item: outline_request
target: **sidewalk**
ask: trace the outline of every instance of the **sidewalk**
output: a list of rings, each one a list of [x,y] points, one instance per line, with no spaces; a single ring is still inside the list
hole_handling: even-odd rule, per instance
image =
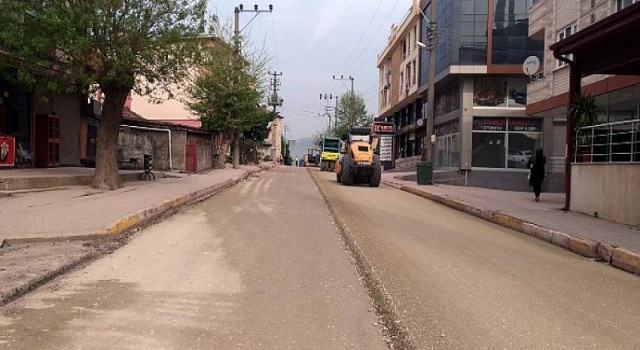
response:
[[[532,193],[504,191],[481,188],[452,186],[447,185],[419,186],[415,182],[401,180],[402,176],[414,173],[384,173],[383,182],[388,185],[435,201],[453,208],[538,238],[588,257],[597,258],[630,272],[640,274],[640,227],[618,224],[579,213],[563,211],[564,201],[564,193],[542,193],[540,202],[534,202]]]
[[[176,178],[163,178],[153,182],[138,181],[124,184],[123,188],[113,191],[105,191],[95,190],[85,186],[77,186],[49,191],[17,193],[7,197],[0,197],[0,241],[4,240],[8,243],[14,243],[85,238],[120,233],[188,202],[220,191],[242,180],[252,173],[260,171],[259,167],[242,167],[238,169],[229,168],[218,170],[213,170],[205,174],[197,174]]]
[[[197,202],[226,189],[263,169],[271,168],[272,164],[259,167],[242,167],[238,169],[227,168],[194,175],[173,174],[171,178],[160,178],[154,182],[138,181],[124,184],[124,188],[114,191],[102,191],[83,186],[76,186],[65,188],[54,188],[43,191],[8,191],[9,196],[0,197],[0,307],[38,287],[73,269],[112,251],[125,242],[117,234],[126,232],[149,223],[164,214],[188,204]],[[34,171],[40,178],[42,171]],[[72,173],[76,175],[78,171],[74,169]]]

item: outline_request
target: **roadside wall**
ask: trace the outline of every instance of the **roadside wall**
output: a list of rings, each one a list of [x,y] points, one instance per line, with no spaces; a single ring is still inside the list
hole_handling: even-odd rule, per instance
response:
[[[640,164],[628,163],[610,164],[595,163],[591,164],[573,164],[571,178],[571,210],[591,215],[597,213],[598,217],[624,224],[635,225],[640,225],[640,212],[639,208],[640,198]]]
[[[134,158],[138,158],[138,169],[143,169],[143,154],[153,154],[153,168],[160,171],[169,170],[169,139],[168,132],[134,129],[136,128],[123,127],[120,131],[118,141],[118,152],[122,154],[122,159],[127,160]],[[120,165],[121,168],[130,169],[134,168],[134,164],[122,163]]]
[[[199,172],[213,167],[213,157],[211,135],[206,135],[194,133],[187,133],[187,144],[195,144],[197,151],[197,171]]]

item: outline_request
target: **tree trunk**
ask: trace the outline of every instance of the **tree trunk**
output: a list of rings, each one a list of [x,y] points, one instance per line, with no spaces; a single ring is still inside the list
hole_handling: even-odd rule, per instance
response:
[[[117,88],[104,88],[105,99],[103,105],[100,124],[99,123],[96,154],[96,165],[95,172],[92,183],[92,187],[107,190],[114,190],[121,187],[121,182],[119,176],[117,158],[118,138],[124,103],[131,89],[127,89],[122,86]]]
[[[231,136],[228,134],[223,133],[219,135],[220,139],[220,144],[218,157],[216,161],[216,164],[214,164],[214,168],[219,169],[224,169],[225,167],[227,157],[226,154],[228,148],[231,140]]]
[[[240,133],[235,132],[237,133],[234,133],[233,148],[233,166],[234,170],[239,168],[240,156]]]

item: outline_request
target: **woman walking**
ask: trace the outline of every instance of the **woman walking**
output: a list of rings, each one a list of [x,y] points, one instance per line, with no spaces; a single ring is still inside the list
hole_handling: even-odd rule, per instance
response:
[[[535,201],[538,202],[540,197],[541,189],[541,185],[545,177],[545,172],[546,158],[543,154],[543,149],[537,149],[535,155],[530,157],[528,161],[527,166],[530,170],[529,181],[529,185],[533,187],[534,192],[535,196]]]

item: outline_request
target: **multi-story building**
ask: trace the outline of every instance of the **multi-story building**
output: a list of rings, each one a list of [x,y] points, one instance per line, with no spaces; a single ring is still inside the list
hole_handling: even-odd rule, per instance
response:
[[[419,26],[418,38],[427,38],[427,29],[431,14],[431,6],[435,6],[436,39],[435,54],[435,107],[434,132],[436,139],[434,150],[434,167],[441,170],[435,177],[463,178],[472,186],[524,190],[528,189],[526,161],[536,148],[547,147],[552,141],[551,122],[541,117],[532,118],[525,114],[528,77],[522,72],[522,64],[529,55],[542,56],[542,44],[528,37],[528,0],[423,0],[417,3],[418,10],[415,16]],[[378,60],[383,88],[386,82],[391,82],[391,96],[385,96],[382,88],[380,115],[395,122],[399,131],[396,140],[396,155],[400,158],[416,156],[415,148],[426,134],[425,121],[428,104],[427,98],[429,57],[428,48],[419,48],[418,85],[413,104],[403,103],[403,99],[394,100],[401,69],[395,69],[394,47],[402,46],[391,41]],[[401,36],[395,40],[402,42],[406,37]]]
[[[636,0],[600,0],[586,1],[536,0],[529,9],[530,25],[529,33],[531,38],[543,41],[545,48],[540,75],[528,87],[528,97],[527,114],[537,117],[551,118],[556,126],[555,135],[560,142],[555,142],[551,155],[563,158],[565,153],[566,121],[567,110],[569,103],[569,64],[554,57],[553,51],[548,48],[552,45],[636,2]],[[638,118],[638,101],[640,97],[640,76],[592,74],[583,78],[581,83],[585,94],[596,96],[599,110],[599,121],[610,122]]]
[[[377,64],[379,72],[379,117],[386,118],[395,122],[399,133],[395,141],[395,159],[417,156],[421,154],[422,140],[425,134],[425,128],[417,125],[422,116],[422,98],[418,95],[420,64],[419,47],[417,43],[420,39],[420,19],[419,0],[414,0],[412,6],[405,15],[400,25],[392,25],[386,48],[378,57]]]
[[[581,1],[539,0],[533,2],[529,10],[531,25],[529,33],[532,38],[544,41],[545,49],[542,72],[539,77],[528,86],[529,98],[527,113],[549,119],[559,126],[556,130],[557,136],[568,142],[556,143],[553,152],[563,158],[569,149],[566,169],[567,209],[579,211],[627,224],[640,224],[640,213],[637,209],[640,192],[634,184],[640,181],[640,45],[636,35],[640,30],[640,0],[599,0]],[[594,97],[598,119],[595,125],[574,129],[575,119],[571,105],[578,94]]]

